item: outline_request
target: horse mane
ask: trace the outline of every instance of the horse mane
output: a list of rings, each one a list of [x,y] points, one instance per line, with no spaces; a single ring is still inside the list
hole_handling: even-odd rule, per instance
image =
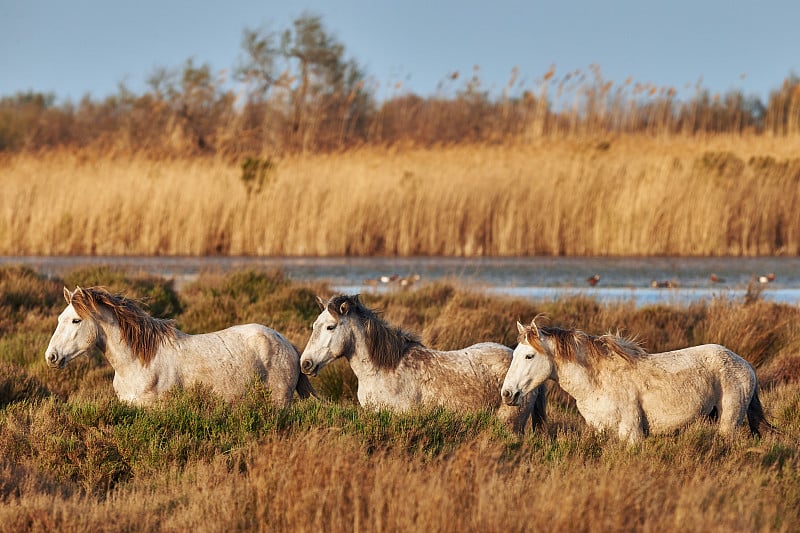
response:
[[[76,290],[73,294],[70,302],[78,315],[83,319],[100,317],[103,309],[109,310],[119,324],[123,340],[144,365],[148,365],[154,358],[157,350],[164,341],[174,339],[177,331],[173,321],[155,318],[149,315],[138,306],[135,301],[118,294],[113,294],[101,287],[90,287]]]
[[[633,338],[626,338],[610,333],[598,336],[588,334],[576,329],[566,329],[544,326],[538,327],[540,335],[536,335],[531,327],[527,326],[523,334],[528,342],[539,352],[549,352],[556,359],[571,362],[575,362],[589,368],[594,362],[607,358],[618,358],[631,363],[647,355],[647,351]],[[548,349],[541,341],[541,337],[549,338],[553,345],[553,349]]]
[[[397,327],[389,325],[380,315],[380,313],[365,306],[357,296],[338,295],[331,298],[327,305],[328,311],[335,317],[347,314],[352,314],[358,318],[363,327],[368,350],[368,355],[372,363],[383,369],[395,369],[406,355],[413,350],[424,347],[419,337],[414,334]]]

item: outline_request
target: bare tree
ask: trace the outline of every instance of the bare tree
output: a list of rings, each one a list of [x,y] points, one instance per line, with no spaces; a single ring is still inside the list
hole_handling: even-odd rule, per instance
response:
[[[248,86],[248,103],[255,105],[269,101],[272,107],[282,112],[284,132],[284,148],[303,151],[343,144],[348,136],[358,131],[359,121],[364,122],[371,105],[370,95],[364,90],[364,75],[355,61],[345,59],[345,47],[324,28],[321,17],[313,14],[303,14],[293,22],[292,27],[278,34],[265,29],[259,30],[245,29],[242,41],[245,56],[236,69],[237,78]],[[266,109],[260,112],[266,116]]]

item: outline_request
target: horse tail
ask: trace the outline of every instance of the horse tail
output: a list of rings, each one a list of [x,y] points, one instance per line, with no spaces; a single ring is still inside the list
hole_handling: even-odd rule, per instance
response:
[[[748,424],[752,434],[757,436],[761,436],[763,432],[778,432],[777,428],[768,421],[764,413],[763,408],[758,395],[758,388],[756,388],[747,409]]]
[[[313,396],[315,398],[319,399],[319,397],[306,375],[301,373],[299,375],[297,383],[295,389],[299,397],[303,399]]]
[[[547,400],[547,387],[543,382],[537,389],[537,393],[531,417],[532,417],[532,426],[533,430],[541,429],[542,431],[546,430],[547,426],[546,404]]]

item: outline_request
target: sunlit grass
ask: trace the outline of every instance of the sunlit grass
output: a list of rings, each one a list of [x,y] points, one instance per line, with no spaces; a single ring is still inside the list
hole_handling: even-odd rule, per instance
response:
[[[274,176],[260,193],[249,193],[238,166],[215,158],[162,160],[113,158],[84,159],[68,152],[12,156],[0,168],[5,193],[0,198],[0,254],[339,255],[733,255],[796,254],[800,252],[800,185],[794,141],[786,138],[726,136],[691,139],[677,136],[660,139],[633,135],[610,138],[601,150],[593,140],[567,139],[517,145],[476,145],[429,149],[368,148],[333,154],[288,156],[275,162]]]
[[[642,334],[652,351],[701,342],[719,342],[734,347],[757,366],[765,411],[780,431],[755,439],[744,430],[731,441],[719,436],[712,422],[700,419],[672,434],[649,437],[634,447],[588,429],[572,402],[555,387],[549,396],[547,429],[518,438],[488,411],[456,412],[438,408],[399,413],[361,409],[354,398],[357,383],[344,361],[312,379],[322,399],[295,400],[289,408],[275,408],[269,401],[269,391],[254,382],[243,397],[227,403],[207,389],[174,390],[151,408],[131,407],[114,397],[109,364],[97,353],[59,372],[43,365],[48,332],[64,304],[59,300],[61,283],[18,268],[0,270],[6,287],[27,287],[12,299],[0,290],[0,311],[16,308],[0,337],[0,532],[39,529],[111,531],[188,529],[237,531],[276,530],[527,530],[534,519],[555,530],[615,531],[646,530],[791,530],[800,518],[800,454],[800,376],[792,365],[799,342],[797,308],[758,300],[748,303],[725,300],[704,304],[639,308],[625,304],[601,304],[583,297],[544,302],[490,296],[443,282],[409,290],[363,297],[368,305],[384,310],[387,320],[420,332],[425,342],[443,348],[486,340],[513,343],[514,320],[545,311],[552,321],[599,333],[617,327]],[[174,303],[172,316],[188,329],[201,331],[205,325],[234,323],[245,317],[267,323],[277,319],[300,349],[309,337],[314,292],[326,296],[329,288],[292,283],[278,272],[243,271],[202,277],[179,294],[163,278],[131,276],[120,271],[81,269],[64,276],[77,284],[84,279],[108,284],[113,291],[137,288],[150,295],[154,306]],[[23,316],[34,309],[42,316],[31,323]],[[214,300],[237,302],[214,309]]]

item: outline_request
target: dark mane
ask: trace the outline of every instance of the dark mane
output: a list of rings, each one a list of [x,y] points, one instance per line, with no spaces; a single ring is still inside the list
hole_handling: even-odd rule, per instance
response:
[[[531,326],[527,326],[520,340],[525,340],[539,352],[548,352],[555,358],[565,361],[576,362],[584,366],[590,366],[592,362],[604,358],[620,358],[628,362],[632,362],[648,354],[634,339],[620,337],[616,335],[608,334],[597,336],[591,335],[579,330],[545,326],[537,327],[540,335],[536,335]],[[550,339],[553,345],[552,351],[542,344],[540,336]]]
[[[134,301],[117,294],[113,294],[100,287],[77,289],[73,294],[71,300],[74,309],[81,318],[97,318],[101,316],[103,308],[109,310],[119,324],[124,342],[128,345],[141,362],[146,366],[153,359],[158,348],[165,341],[175,338],[177,330],[172,320],[165,320],[152,317],[140,308]]]
[[[378,312],[367,307],[359,300],[358,296],[339,295],[330,299],[327,305],[328,311],[335,317],[351,314],[359,319],[363,327],[370,359],[377,367],[385,369],[393,369],[398,366],[402,358],[415,349],[424,347],[417,336],[398,327],[391,326],[381,318]]]

